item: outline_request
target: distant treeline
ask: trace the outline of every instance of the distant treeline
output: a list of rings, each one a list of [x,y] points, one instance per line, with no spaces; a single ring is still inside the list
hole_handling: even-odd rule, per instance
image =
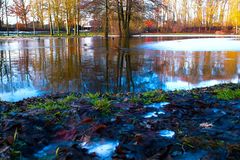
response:
[[[146,32],[206,32],[210,33],[218,31],[237,34],[239,32],[240,20],[240,0],[147,0],[149,1],[143,0],[12,0],[11,4],[9,0],[0,0],[0,30],[12,30],[12,29],[24,31],[44,31],[48,30],[51,35],[57,33],[66,32],[67,35],[73,34],[78,35],[80,31],[85,29],[100,32],[105,32],[105,36],[107,37],[109,33],[116,34],[126,37],[130,36],[130,34]],[[15,27],[9,25],[9,16],[16,18],[16,23]],[[81,28],[81,26],[86,28]]]

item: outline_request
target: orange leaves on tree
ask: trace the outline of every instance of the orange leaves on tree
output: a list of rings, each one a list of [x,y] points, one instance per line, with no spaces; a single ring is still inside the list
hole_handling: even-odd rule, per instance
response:
[[[144,23],[147,28],[150,28],[154,26],[154,22],[151,20],[146,20]]]

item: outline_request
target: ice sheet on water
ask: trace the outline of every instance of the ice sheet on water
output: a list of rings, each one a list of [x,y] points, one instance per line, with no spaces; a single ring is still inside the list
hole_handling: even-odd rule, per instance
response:
[[[139,46],[137,47],[143,49],[158,50],[179,51],[240,51],[240,39],[232,38],[198,38],[194,39],[185,39],[181,40],[163,41],[159,42],[147,43]]]

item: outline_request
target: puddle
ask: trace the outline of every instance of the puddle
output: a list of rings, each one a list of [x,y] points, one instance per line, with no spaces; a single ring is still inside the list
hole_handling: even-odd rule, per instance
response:
[[[224,115],[226,114],[226,112],[216,108],[214,108],[211,110],[215,113],[220,113]]]
[[[146,114],[145,113],[144,118],[149,118],[158,117],[157,112],[150,112]]]
[[[89,154],[94,153],[96,154],[98,159],[103,160],[110,160],[116,148],[119,144],[119,142],[117,141],[112,140],[100,139],[101,140],[97,140],[90,142],[86,143],[82,143],[81,145],[83,149],[84,148],[87,149]]]
[[[167,105],[171,103],[167,102],[162,102],[160,103],[155,103],[144,106],[144,107],[149,108],[147,107],[154,108],[158,108],[156,109],[162,108]]]
[[[47,146],[46,146],[42,149],[33,155],[35,158],[43,160],[52,160],[56,158],[56,149],[59,147],[69,147],[74,144],[72,143],[74,142],[64,142],[60,141],[62,142],[57,142],[50,144]]]
[[[165,111],[161,111],[163,110],[159,111],[158,110],[158,114],[166,114]]]
[[[87,149],[89,154],[94,153],[96,153],[97,156],[96,159],[103,160],[110,160],[116,148],[119,144],[119,142],[118,141],[102,139],[97,139],[99,140],[94,140],[87,143],[82,143],[79,145],[83,148]],[[34,154],[34,158],[44,160],[54,160],[56,157],[56,151],[58,147],[70,147],[75,143],[73,142],[68,142],[64,141],[66,142],[56,142],[44,147],[39,151]]]
[[[151,112],[150,112],[144,115],[143,117],[147,119],[148,118],[155,118],[159,116],[157,115],[162,115],[166,114],[165,111],[159,110],[161,111],[155,112],[157,111]]]
[[[175,157],[174,156],[174,160],[201,160],[206,154],[207,156],[207,152],[203,150],[199,150],[201,151],[193,152],[186,152],[183,154],[179,155]]]
[[[160,132],[159,130],[159,135],[166,138],[173,138],[175,136],[175,132],[170,130],[161,130]]]
[[[240,105],[234,105],[233,107],[236,109],[240,109]]]

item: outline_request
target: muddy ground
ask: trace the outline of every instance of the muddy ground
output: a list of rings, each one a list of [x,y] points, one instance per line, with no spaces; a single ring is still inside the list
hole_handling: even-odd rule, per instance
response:
[[[218,94],[225,90],[231,90],[233,94],[240,89],[240,85],[236,84],[225,84],[212,87],[196,89],[185,91],[177,91],[165,92],[161,90],[136,94],[131,93],[121,94],[90,94],[86,95],[78,94],[58,95],[33,98],[14,103],[0,102],[0,159],[84,159],[130,159],[134,160],[149,159],[174,159],[178,160],[189,159],[219,160],[226,159],[236,160],[240,159],[240,95],[228,96],[227,92],[222,94],[228,98]]]

